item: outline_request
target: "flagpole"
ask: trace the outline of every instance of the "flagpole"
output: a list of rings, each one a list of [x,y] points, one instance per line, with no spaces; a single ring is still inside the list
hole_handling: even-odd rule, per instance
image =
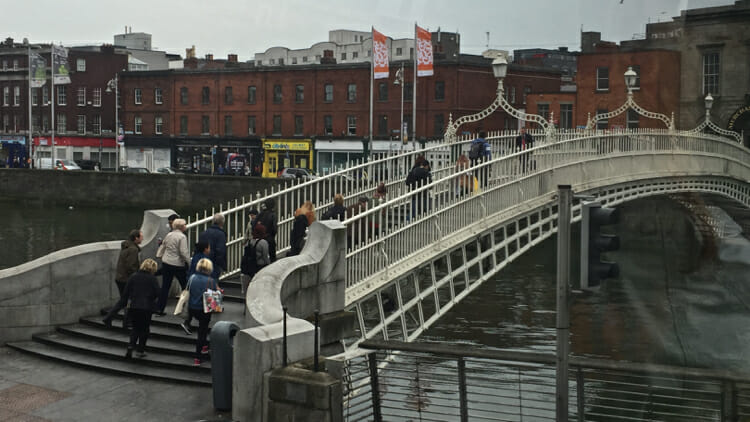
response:
[[[414,59],[413,86],[412,105],[413,109],[412,114],[412,137],[414,149],[415,151],[417,149],[416,138],[416,127],[417,105],[417,91],[418,69],[418,54],[419,56],[418,47],[417,24],[415,21],[414,30]]]
[[[374,68],[375,48],[374,27],[371,27],[372,48],[371,49],[371,64],[370,87],[370,95],[369,130],[369,148],[372,148],[373,136],[373,117],[374,95]],[[364,156],[365,160],[368,158]]]
[[[55,60],[54,56],[55,54],[54,49],[55,51],[54,43],[52,42],[50,51],[51,75],[51,150],[52,148],[51,157],[51,165],[54,170],[56,161],[55,140],[55,119],[54,108],[56,96],[54,80],[55,69]]]
[[[32,89],[31,56],[31,48],[29,43],[27,52],[28,58],[27,57],[28,75],[28,130],[27,147],[27,151],[26,164],[28,164],[31,158],[32,132],[32,104],[31,97]]]

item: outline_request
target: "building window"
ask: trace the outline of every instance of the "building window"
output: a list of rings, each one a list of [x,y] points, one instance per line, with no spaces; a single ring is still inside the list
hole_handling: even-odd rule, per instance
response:
[[[352,59],[357,59],[358,57],[358,52],[352,52]]]
[[[404,93],[404,101],[412,101],[413,97],[413,84],[410,82],[406,82],[403,87]]]
[[[18,59],[14,59],[13,62],[13,70],[18,70]]]
[[[205,86],[203,87],[202,88],[202,94],[201,99],[202,97],[202,104],[210,104],[210,88],[206,86]]]
[[[32,105],[34,106],[38,105],[38,94],[39,88],[32,88],[31,92],[32,94]]]
[[[325,84],[324,87],[324,102],[332,102],[333,100],[333,85],[331,84]]]
[[[403,49],[401,47],[397,47],[399,48],[396,48],[396,56],[401,56],[403,53]]]
[[[357,88],[356,84],[348,84],[347,89],[347,101],[350,102],[356,102],[357,96]]]
[[[346,52],[342,52],[341,55],[341,60],[344,61],[346,60]]]
[[[444,101],[445,99],[445,82],[443,81],[436,81],[435,84],[435,100],[438,101]]]
[[[437,114],[435,115],[434,124],[434,136],[439,137],[443,136],[445,123],[444,122],[444,118],[443,114]]]
[[[225,104],[230,105],[233,103],[233,93],[232,88],[231,86],[227,86],[226,88],[225,86]]]
[[[162,88],[158,87],[154,89],[154,98],[155,104],[161,104],[163,103],[163,99]]]
[[[7,115],[3,115],[3,124],[2,131],[4,132],[8,132],[9,120],[10,116],[6,114]],[[5,61],[4,64],[5,66]]]
[[[163,133],[163,118],[160,116],[156,116],[154,121],[155,123],[155,134],[159,135]]]
[[[540,103],[538,104],[537,105],[537,114],[541,116],[546,120],[549,120],[550,108],[549,104],[547,103]]]
[[[387,101],[388,99],[388,83],[384,82],[380,82],[378,86],[378,100],[381,101]]]
[[[573,116],[573,104],[560,104],[560,128],[567,129],[571,129],[573,126],[572,122]]]
[[[596,67],[596,91],[609,91],[609,71],[608,67]]]
[[[19,86],[15,86],[14,88],[14,92],[13,105],[15,106],[19,106],[20,104],[20,88]]]
[[[46,85],[42,87],[42,105],[46,106],[47,105],[49,104],[49,94],[48,85],[47,87]]]
[[[295,90],[295,102],[300,103],[304,102],[304,85],[296,85]]]
[[[323,126],[324,131],[324,135],[332,135],[333,133],[333,123],[332,125],[333,120],[331,115],[324,115],[324,128]]]
[[[142,104],[142,89],[140,88],[135,88],[134,91],[134,100],[135,104]]]
[[[295,130],[294,134],[297,135],[303,135],[304,131],[304,119],[302,115],[295,115]]]
[[[86,116],[84,115],[78,115],[77,118],[77,133],[80,134],[85,134],[86,132]]]
[[[292,60],[292,64],[297,64],[298,59],[296,58],[298,57],[293,57]]]
[[[527,96],[532,92],[530,86],[525,86],[524,88],[522,100],[522,102],[525,106],[527,103]]]
[[[209,116],[205,115],[203,115],[201,121],[201,134],[204,135],[208,135],[210,132],[210,123]]]
[[[59,133],[66,133],[67,131],[67,118],[66,114],[62,113],[58,113],[57,116],[56,127],[56,131]]]
[[[630,66],[635,73],[636,73],[636,77],[634,85],[632,89],[635,90],[640,90],[640,80],[641,72],[640,65],[634,65]],[[627,85],[626,88],[627,90]]]
[[[49,130],[49,117],[47,113],[45,113],[42,117],[42,131],[44,132],[48,132]]]
[[[350,135],[356,135],[356,127],[357,121],[356,116],[350,115],[351,116],[347,116],[347,134]]]
[[[601,119],[597,121],[597,129],[600,130],[604,130],[608,128],[608,119]],[[597,109],[597,115],[600,115],[605,114],[609,111],[606,109]]]
[[[101,115],[92,115],[92,129],[93,133],[98,135],[101,134]]]
[[[141,134],[142,132],[142,119],[140,116],[136,116],[134,119],[134,133],[137,134]]]
[[[86,88],[84,87],[78,87],[77,94],[77,105],[80,106],[85,106],[86,104]]]
[[[79,72],[85,72],[86,70],[86,63],[85,59],[82,59],[80,58],[76,60],[76,70]]]
[[[102,92],[101,88],[94,88],[93,93],[93,106],[97,107],[101,107]]]
[[[180,117],[180,135],[187,135],[188,131],[188,120],[187,116],[183,115],[181,116]]]
[[[187,105],[188,103],[188,88],[186,87],[181,87],[180,90],[180,101],[182,105]]]
[[[305,63],[308,61],[308,57],[307,56],[303,56],[302,58],[302,62]]]
[[[387,136],[388,132],[388,116],[386,115],[380,115],[378,118],[378,135],[381,136]]]
[[[10,103],[10,88],[6,86],[7,87],[3,87],[3,106],[8,106]]]
[[[275,59],[270,59],[269,62],[270,65],[275,65]]]
[[[273,118],[273,125],[272,134],[275,135],[281,135],[281,123],[282,125],[281,115],[274,115]]]
[[[284,65],[284,58],[279,58],[278,61],[278,65]]]
[[[256,117],[254,116],[248,116],[248,135],[252,135],[256,134]]]
[[[634,110],[629,108],[627,111],[626,120],[626,127],[629,129],[634,129],[639,127],[639,114]]]
[[[711,94],[715,96],[720,96],[719,87],[720,57],[718,52],[703,53],[703,95]]]
[[[67,105],[67,87],[66,85],[56,86],[57,90],[57,101],[58,105],[63,106]]]
[[[516,100],[516,87],[514,86],[510,86],[508,92],[509,90],[509,97],[508,101],[512,104],[515,104]]]
[[[248,96],[247,103],[250,104],[256,104],[256,86],[248,86]]]
[[[234,135],[233,134],[232,121],[232,116],[230,115],[225,115],[224,120],[224,129],[225,135],[230,136]]]
[[[35,115],[32,116],[32,131],[37,132],[41,131],[40,130],[40,116],[35,114]]]
[[[276,105],[282,102],[282,86],[277,84],[278,85],[274,85],[273,90],[273,101]]]

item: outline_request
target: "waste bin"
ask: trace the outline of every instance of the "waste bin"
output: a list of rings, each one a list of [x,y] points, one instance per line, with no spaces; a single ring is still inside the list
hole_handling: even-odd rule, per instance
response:
[[[210,337],[211,361],[211,366],[214,408],[218,410],[231,410],[232,406],[233,341],[235,335],[240,328],[235,322],[229,321],[219,321],[211,328]]]

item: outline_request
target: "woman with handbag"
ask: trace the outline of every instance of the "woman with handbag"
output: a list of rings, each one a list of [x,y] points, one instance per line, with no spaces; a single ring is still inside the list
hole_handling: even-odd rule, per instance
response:
[[[208,347],[207,338],[211,316],[211,312],[204,312],[204,294],[208,289],[219,290],[217,282],[209,276],[213,270],[213,264],[209,259],[203,258],[196,264],[196,271],[191,277],[189,283],[189,291],[188,314],[190,318],[195,318],[199,324],[197,332],[196,352],[194,360],[194,366],[199,366],[202,361],[202,355],[208,353]]]
[[[140,266],[139,270],[129,278],[118,305],[124,306],[129,303],[129,316],[132,322],[132,327],[129,344],[125,356],[127,358],[131,358],[133,349],[137,348],[136,356],[140,358],[146,356],[145,346],[149,336],[152,313],[155,311],[159,292],[158,282],[154,274],[157,269],[157,263],[152,259],[146,259]]]

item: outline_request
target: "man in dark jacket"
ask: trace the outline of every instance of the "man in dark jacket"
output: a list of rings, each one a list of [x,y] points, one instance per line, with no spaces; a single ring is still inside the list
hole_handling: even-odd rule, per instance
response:
[[[410,190],[415,190],[432,182],[432,178],[429,169],[429,162],[425,160],[420,162],[417,166],[413,168],[407,176],[406,183]],[[425,212],[429,210],[429,191],[426,189],[416,193],[411,198],[412,205],[411,210],[411,217],[414,217],[418,214]]]
[[[534,144],[534,139],[531,135],[527,133],[525,128],[523,126],[515,140],[516,147],[516,151],[522,151],[533,148]],[[521,172],[525,172],[528,170],[534,170],[531,168],[533,164],[530,159],[531,153],[527,152],[522,154],[519,158],[519,163],[521,168]]]
[[[121,243],[121,250],[118,258],[115,281],[122,299],[125,287],[130,276],[138,271],[140,264],[139,256],[140,248],[139,246],[142,241],[143,236],[141,230],[135,229],[129,233],[128,238]],[[113,316],[123,308],[115,304],[109,311],[103,321],[109,327]],[[127,309],[123,321],[123,326],[127,326]]]
[[[491,160],[491,146],[486,140],[486,132],[480,130],[478,138],[474,139],[470,145],[469,157],[472,167]],[[487,187],[489,182],[490,172],[489,174],[490,166],[486,165],[476,171],[480,186]]]
[[[225,221],[223,214],[218,213],[213,216],[212,223],[214,224],[199,235],[199,242],[204,242],[210,245],[210,254],[209,258],[213,264],[213,270],[211,277],[218,282],[220,274],[227,269],[227,248],[226,250],[227,235],[223,228]]]
[[[275,202],[273,198],[269,198],[264,203],[265,208],[260,213],[257,218],[257,221],[261,223],[266,229],[266,236],[265,238],[269,245],[269,256],[272,263],[276,261],[276,242],[275,238],[277,233],[277,218],[275,210]]]

